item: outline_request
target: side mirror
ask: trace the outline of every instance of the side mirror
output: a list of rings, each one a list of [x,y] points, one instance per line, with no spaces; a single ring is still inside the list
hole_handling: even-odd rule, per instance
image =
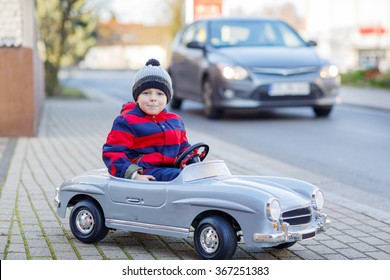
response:
[[[189,48],[195,49],[199,49],[204,50],[205,48],[205,47],[204,43],[202,43],[198,41],[193,41],[189,42],[186,46]]]
[[[308,40],[310,41],[306,42],[306,45],[310,47],[314,47],[317,46],[317,42],[313,40]]]

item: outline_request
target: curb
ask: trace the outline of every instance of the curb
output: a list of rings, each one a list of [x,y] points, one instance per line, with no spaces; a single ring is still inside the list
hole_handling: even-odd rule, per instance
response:
[[[0,158],[0,197],[2,192],[2,191],[9,168],[10,164],[10,162],[14,153],[17,141],[17,139],[15,138],[9,138],[7,143],[5,146],[4,151],[1,157]]]

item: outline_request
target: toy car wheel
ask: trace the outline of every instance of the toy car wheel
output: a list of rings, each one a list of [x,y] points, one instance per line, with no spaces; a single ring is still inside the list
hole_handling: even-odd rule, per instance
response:
[[[69,221],[71,230],[74,236],[79,240],[85,243],[93,243],[97,242],[101,240],[106,236],[108,232],[108,228],[104,225],[104,216],[100,208],[92,201],[88,200],[84,200],[77,203],[73,208],[70,214]]]
[[[294,245],[297,242],[293,241],[295,242],[288,242],[280,244],[276,246],[274,246],[271,248],[278,249],[285,249],[290,247]]]
[[[209,216],[211,217],[204,218],[195,229],[194,239],[195,247],[200,256],[204,259],[216,260],[221,259],[231,259],[236,250],[237,244],[237,238],[236,233],[231,224],[225,219],[221,217],[217,216]]]

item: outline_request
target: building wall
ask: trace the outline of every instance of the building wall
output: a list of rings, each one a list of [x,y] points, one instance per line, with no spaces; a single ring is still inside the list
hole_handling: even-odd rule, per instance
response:
[[[163,67],[167,67],[168,63],[167,58],[167,53],[164,47],[157,45],[150,45],[142,46],[138,45],[134,46],[126,46],[114,45],[112,46],[97,46],[90,49],[87,54],[83,62],[79,64],[80,68],[93,69],[104,69],[108,70],[127,69],[131,69],[136,70],[144,66],[146,61],[151,58],[157,59]]]
[[[355,70],[353,69],[378,67],[385,71],[390,71],[390,58],[387,53],[390,48],[390,2],[387,0],[353,0],[333,1],[300,0],[303,5],[301,11],[303,11],[302,15],[305,21],[305,29],[301,31],[307,38],[317,40],[319,44],[318,48],[323,55],[329,58],[339,66],[342,71]],[[372,57],[375,53],[379,55],[375,57]]]
[[[143,66],[149,58],[157,58],[163,66],[167,68],[168,60],[168,52],[171,42],[169,26],[147,26],[139,24],[121,24],[112,19],[112,21],[99,24],[97,45],[91,48],[86,55],[83,62],[78,65],[82,68],[95,69],[138,69]]]
[[[37,133],[41,110],[44,98],[44,71],[43,64],[39,56],[36,48],[37,34],[37,30],[34,17],[35,11],[34,1],[26,0],[1,0],[0,3],[0,136],[33,136]]]
[[[0,49],[0,83],[1,87],[0,102],[0,135],[5,136],[34,135],[36,130],[35,111],[35,102],[33,94],[34,90],[33,79],[33,67],[32,50],[28,48],[20,48],[4,48]]]

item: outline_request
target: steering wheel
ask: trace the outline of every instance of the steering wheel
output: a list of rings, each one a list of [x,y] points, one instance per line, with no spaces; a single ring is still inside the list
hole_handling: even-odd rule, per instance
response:
[[[191,161],[191,163],[194,163],[203,161],[207,155],[209,151],[209,146],[206,144],[201,142],[195,144],[191,146],[185,151],[184,151],[176,161],[174,167],[177,168],[182,168],[186,165]],[[204,150],[199,153],[199,149],[203,148],[203,149]]]

